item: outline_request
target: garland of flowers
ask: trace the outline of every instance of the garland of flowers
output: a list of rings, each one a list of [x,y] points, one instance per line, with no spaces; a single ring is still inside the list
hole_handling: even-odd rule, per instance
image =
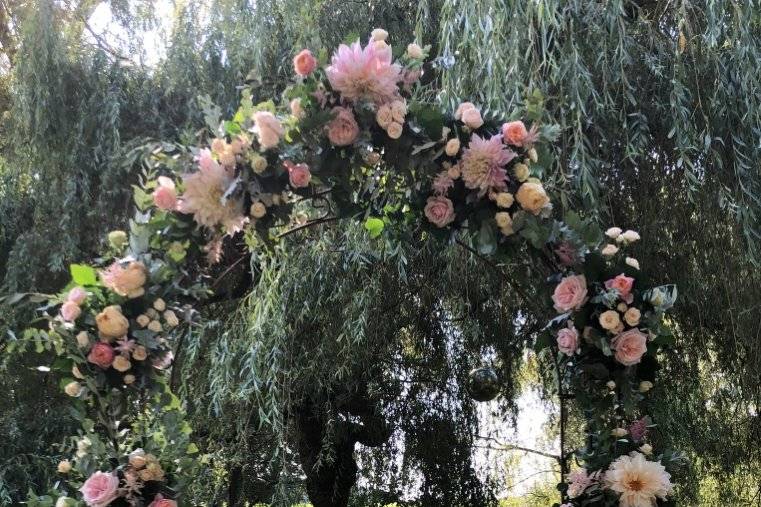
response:
[[[341,45],[325,66],[308,49],[298,53],[293,60],[297,81],[283,91],[284,110],[270,101],[254,105],[252,89],[244,89],[240,106],[233,119],[221,122],[211,109],[204,112],[215,135],[204,148],[160,147],[153,151],[134,195],[137,211],[127,232],[114,231],[108,235],[108,249],[95,265],[72,265],[72,282],[59,294],[48,298],[43,309],[46,325],[32,327],[12,349],[36,342],[60,355],[52,369],[65,373],[61,386],[74,402],[84,430],[70,441],[73,457],[58,465],[62,480],[50,495],[35,498],[36,505],[74,506],[84,504],[94,507],[126,505],[157,507],[175,507],[179,492],[194,475],[197,451],[178,403],[167,386],[166,372],[173,360],[172,349],[213,291],[207,276],[221,258],[226,237],[241,234],[252,252],[273,246],[283,235],[314,224],[347,217],[363,220],[370,236],[378,236],[388,224],[402,224],[445,239],[459,233],[470,234],[480,255],[504,254],[525,238],[539,248],[546,243],[539,232],[551,214],[552,206],[541,181],[546,145],[558,134],[553,126],[527,126],[520,120],[502,121],[484,114],[472,103],[461,103],[451,115],[412,97],[424,69],[428,50],[413,43],[395,61],[384,30],[376,29],[367,44]],[[655,322],[667,305],[657,299],[658,289],[645,292],[623,275],[604,285],[601,272],[565,277],[555,291],[556,307],[565,312],[552,323],[561,326],[556,346],[568,357],[566,371],[576,393],[600,382],[589,367],[600,354],[624,407],[622,416],[629,416],[631,403],[642,396],[625,387],[645,373],[624,363],[613,369],[611,355],[630,362],[645,335],[639,329],[659,333]],[[601,434],[610,395],[587,422],[597,434],[580,456],[588,465],[587,486],[576,472],[569,490],[573,505],[590,505],[594,497],[618,490],[612,478],[625,465],[612,459],[632,446]],[[624,326],[610,341],[606,328],[591,321],[604,315],[604,326],[612,326],[613,316],[600,309],[623,310]],[[631,445],[643,439],[648,420],[640,420],[637,440],[630,429]],[[594,488],[600,470],[608,470],[605,488]],[[589,268],[598,257],[589,253],[580,265]],[[174,414],[156,421],[156,412]],[[641,323],[631,324],[637,309]],[[143,431],[151,416],[151,432]]]

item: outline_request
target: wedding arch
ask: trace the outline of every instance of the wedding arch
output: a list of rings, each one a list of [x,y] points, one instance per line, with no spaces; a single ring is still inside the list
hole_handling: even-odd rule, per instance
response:
[[[30,346],[52,350],[59,356],[51,368],[61,374],[61,384],[83,429],[68,442],[71,457],[58,465],[57,494],[33,498],[32,505],[172,507],[183,503],[182,491],[194,478],[199,450],[167,381],[176,336],[202,316],[199,306],[214,293],[206,275],[223,256],[226,237],[243,237],[250,252],[275,256],[283,236],[340,218],[360,221],[372,239],[384,234],[403,240],[410,229],[445,243],[457,242],[483,258],[509,258],[522,243],[532,247],[535,258],[554,273],[547,287],[555,313],[535,339],[536,350],[549,350],[554,361],[561,409],[560,498],[563,506],[623,506],[668,505],[674,486],[671,477],[686,461],[679,452],[658,448],[648,435],[654,422],[648,412],[648,394],[656,379],[658,351],[671,343],[665,315],[676,299],[676,287],[654,285],[626,248],[640,239],[636,231],[612,227],[603,232],[594,222],[570,211],[559,221],[542,181],[557,133],[555,126],[542,124],[541,110],[516,111],[507,120],[466,101],[450,112],[415,95],[430,50],[411,42],[395,59],[385,31],[377,28],[365,44],[341,45],[327,63],[305,48],[293,57],[295,81],[282,92],[282,100],[254,103],[250,89],[242,88],[240,107],[232,118],[222,121],[211,106],[204,114],[216,133],[201,146],[156,152],[134,193],[136,213],[127,230],[108,233],[108,248],[95,263],[71,265],[71,282],[56,296],[20,295],[15,299],[41,304],[41,317],[8,350]],[[577,403],[585,417],[586,446],[573,450],[563,449],[566,401]],[[498,395],[492,371],[474,370],[468,388],[475,399],[486,402]],[[317,507],[334,503],[313,500]],[[581,465],[571,470],[572,457]]]

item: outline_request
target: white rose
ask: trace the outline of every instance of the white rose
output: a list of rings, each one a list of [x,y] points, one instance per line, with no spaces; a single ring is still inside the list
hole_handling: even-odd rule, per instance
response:
[[[625,262],[628,265],[639,271],[640,267],[638,260],[634,258],[630,257],[626,257]]]
[[[643,445],[639,447],[640,452],[641,452],[646,455],[650,455],[652,453],[653,449],[651,445],[649,444],[643,444]]]
[[[606,384],[609,390],[613,390],[616,388],[616,384],[615,381],[611,380],[609,380]]]
[[[602,250],[601,252],[603,256],[610,257],[614,256],[619,250],[619,248],[612,244],[607,244]]]
[[[512,218],[508,212],[499,212],[495,214],[495,218],[497,225],[500,229],[508,228],[512,227]]]
[[[621,234],[622,233],[622,229],[618,227],[612,227],[608,229],[607,229],[605,233],[609,238],[614,239],[618,238]]]
[[[80,395],[82,391],[82,387],[80,383],[73,380],[64,387],[64,391],[67,395],[72,397],[76,397]]]
[[[623,238],[626,243],[632,243],[637,241],[641,239],[639,234],[635,231],[631,230],[628,230],[621,234]]]

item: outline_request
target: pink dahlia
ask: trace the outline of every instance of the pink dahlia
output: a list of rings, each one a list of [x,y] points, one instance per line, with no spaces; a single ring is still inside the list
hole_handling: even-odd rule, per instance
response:
[[[331,64],[326,70],[329,81],[333,89],[341,93],[343,98],[350,101],[356,101],[366,99],[376,103],[383,103],[391,101],[398,96],[398,88],[397,84],[402,78],[400,65],[392,63],[391,47],[378,47],[370,42],[364,49],[358,41],[349,46],[341,44],[332,58]]]
[[[506,189],[507,173],[504,167],[517,155],[504,146],[500,135],[496,135],[487,140],[482,138],[476,134],[473,134],[468,147],[464,151],[460,165],[463,179],[467,188],[479,190],[479,194],[483,195],[491,189],[500,191]]]
[[[448,189],[452,187],[454,182],[449,173],[445,170],[436,175],[433,181],[432,186],[435,194],[440,195],[444,195],[447,193]]]
[[[202,150],[199,159],[199,170],[183,176],[185,191],[179,204],[179,209],[184,213],[193,214],[195,222],[210,228],[219,225],[223,226],[228,234],[233,234],[241,229],[245,221],[242,202],[232,199],[223,199],[224,193],[233,180],[232,174],[214,160],[208,150]]]

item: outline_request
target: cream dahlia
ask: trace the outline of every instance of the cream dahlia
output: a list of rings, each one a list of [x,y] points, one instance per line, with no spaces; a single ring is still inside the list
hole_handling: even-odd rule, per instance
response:
[[[345,100],[356,101],[364,99],[380,104],[392,101],[398,96],[398,88],[397,84],[401,79],[401,67],[397,64],[392,63],[392,56],[390,46],[380,47],[371,43],[363,48],[358,41],[349,46],[342,44],[334,54],[330,65],[326,70],[329,81],[334,90],[338,91]]]
[[[496,135],[487,140],[473,134],[468,147],[464,151],[460,165],[463,179],[467,188],[479,190],[479,194],[483,195],[489,190],[505,190],[507,181],[507,174],[504,167],[517,155],[504,146],[500,135]]]
[[[232,175],[223,167],[213,160],[208,150],[202,150],[199,159],[199,171],[183,176],[185,191],[179,204],[179,209],[184,213],[193,214],[195,222],[210,228],[219,225],[223,226],[229,235],[241,230],[245,220],[242,203],[233,199],[223,199],[224,194],[233,179]]]
[[[626,456],[622,456],[612,463],[605,475],[605,481],[608,488],[620,494],[619,503],[620,507],[649,507],[655,505],[657,498],[664,499],[672,493],[673,487],[670,481],[670,475],[660,462],[648,461],[642,453],[633,452]]]

